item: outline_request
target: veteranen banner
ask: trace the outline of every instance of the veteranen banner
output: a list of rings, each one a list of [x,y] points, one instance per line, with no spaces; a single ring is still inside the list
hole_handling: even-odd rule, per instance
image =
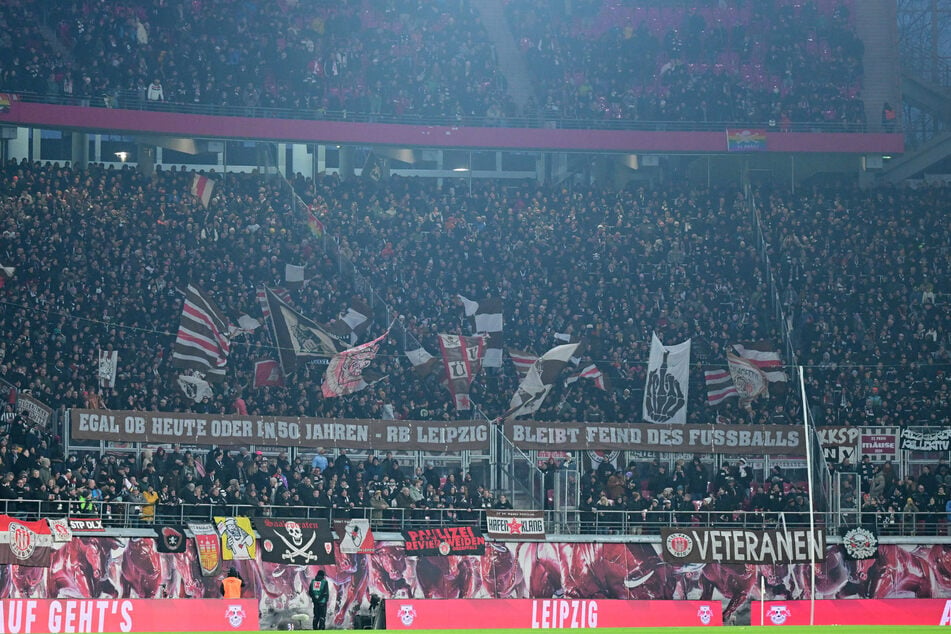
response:
[[[161,444],[182,443],[225,446],[256,445],[365,449],[379,450],[488,451],[489,423],[468,421],[409,421],[260,416],[256,417],[154,412],[87,410],[73,409],[70,416],[70,432],[73,439],[156,443]]]
[[[820,563],[825,560],[825,531],[817,528],[813,536],[808,529],[759,531],[743,529],[721,529],[661,528],[662,557],[666,562],[677,563],[768,564],[809,563],[813,558]]]
[[[635,424],[549,423],[537,421],[508,421],[505,425],[505,436],[520,449],[548,449],[555,447],[566,450],[636,450],[693,453],[703,451],[729,454],[778,455],[798,456],[806,454],[801,431],[793,427],[777,425],[677,425]]]

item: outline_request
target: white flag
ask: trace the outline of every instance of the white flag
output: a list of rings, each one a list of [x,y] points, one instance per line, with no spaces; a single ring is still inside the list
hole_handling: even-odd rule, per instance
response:
[[[111,351],[99,350],[98,382],[101,388],[115,388],[118,356],[117,351]]]
[[[645,421],[657,423],[673,423],[686,424],[688,394],[691,339],[673,346],[664,346],[653,332],[648,371],[643,404],[643,417]]]

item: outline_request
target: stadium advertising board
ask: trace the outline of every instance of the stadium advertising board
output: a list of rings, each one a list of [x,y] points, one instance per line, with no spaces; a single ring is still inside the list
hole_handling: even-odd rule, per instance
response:
[[[808,529],[759,531],[743,529],[723,529],[661,528],[662,555],[665,561],[673,563],[773,564],[808,563],[813,559],[824,562],[825,554],[825,531],[817,528],[813,537]]]
[[[409,421],[260,416],[254,417],[150,412],[84,410],[74,409],[70,416],[70,431],[72,439],[154,443],[159,444],[188,443],[198,445],[239,446],[254,445],[399,450],[460,451],[465,450],[484,451],[488,449],[489,423],[465,421]]]
[[[526,420],[505,422],[505,433],[508,439],[521,449],[549,449],[554,446],[569,450],[614,449],[695,453],[700,452],[717,452],[732,455],[793,455],[806,454],[801,431],[791,426],[769,425],[698,425],[694,424],[678,425],[635,424],[550,423]]]
[[[865,599],[815,600],[815,625],[884,625],[907,626],[915,625],[946,626],[951,625],[951,600],[947,599]],[[752,607],[754,624],[771,626],[776,625],[810,625],[811,602],[807,600],[766,601],[762,611],[756,602]]]
[[[639,626],[644,627],[722,626],[722,607],[720,601],[655,601],[540,599],[457,599],[443,600],[391,599],[386,602],[386,629],[512,629],[516,628],[553,629],[571,628],[584,629]]]
[[[499,510],[486,510],[486,517],[487,533],[490,538],[498,540],[544,541],[546,537],[543,511]]]
[[[3,631],[30,634],[44,632],[159,632],[236,631],[259,631],[258,603],[256,599],[122,599],[116,600],[94,599],[0,599],[0,623]]]

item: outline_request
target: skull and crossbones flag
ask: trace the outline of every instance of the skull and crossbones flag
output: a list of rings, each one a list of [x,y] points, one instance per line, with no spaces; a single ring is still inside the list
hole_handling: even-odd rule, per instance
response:
[[[281,520],[266,518],[254,518],[254,527],[260,537],[260,550],[262,562],[296,565],[334,565],[335,561],[333,537],[328,520]]]

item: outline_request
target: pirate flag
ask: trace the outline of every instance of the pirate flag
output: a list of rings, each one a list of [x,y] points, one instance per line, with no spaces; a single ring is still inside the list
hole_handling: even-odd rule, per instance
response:
[[[280,520],[265,518],[254,518],[254,528],[260,536],[261,560],[265,562],[298,565],[335,565],[334,544],[329,523],[325,520]]]

